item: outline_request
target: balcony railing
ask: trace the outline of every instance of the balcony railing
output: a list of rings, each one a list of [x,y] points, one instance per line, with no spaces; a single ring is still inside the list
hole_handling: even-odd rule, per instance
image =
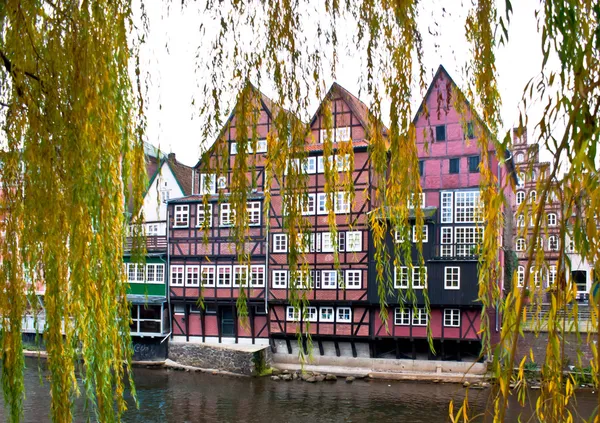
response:
[[[166,236],[162,235],[163,236],[146,236],[146,249],[148,252],[165,251],[167,250],[167,241]],[[132,247],[132,238],[128,237],[125,244],[125,251],[130,251]]]
[[[431,260],[454,260],[461,261],[478,260],[480,244],[434,244],[431,256]]]

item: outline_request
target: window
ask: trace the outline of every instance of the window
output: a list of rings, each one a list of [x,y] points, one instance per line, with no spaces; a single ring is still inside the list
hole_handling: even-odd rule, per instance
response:
[[[422,289],[426,287],[427,281],[427,267],[413,267],[413,289]]]
[[[201,266],[201,274],[202,286],[209,287],[214,287],[215,285],[215,276],[216,270],[215,266],[207,265],[203,265],[205,266]]]
[[[525,192],[521,191],[518,191],[516,194],[516,204],[519,205],[524,201],[525,197]]]
[[[307,307],[303,310],[305,310],[305,315],[304,317],[305,321],[314,322],[318,321],[317,320],[317,308],[315,307]]]
[[[453,159],[449,159],[449,173],[452,174],[458,174],[460,171],[460,159],[458,158],[451,158]]]
[[[408,267],[404,266],[395,266],[394,277],[394,288],[401,289],[408,288],[409,284],[408,271]]]
[[[315,194],[308,194],[307,197],[303,197],[301,201],[302,205],[302,215],[314,215],[316,210],[315,206],[316,196]]]
[[[480,201],[480,192],[478,191],[459,191],[455,192],[456,210],[455,222],[459,223],[470,223],[482,221],[482,209]]]
[[[131,283],[144,283],[144,264],[128,263],[127,266],[128,281]]]
[[[130,328],[130,333],[153,334],[161,334],[162,306],[160,305],[132,305],[131,310],[131,314],[132,322]]]
[[[323,270],[322,273],[322,288],[325,289],[335,289],[337,286],[337,271],[333,270]]]
[[[336,311],[337,311],[336,321],[339,323],[350,323],[351,321],[351,308],[349,307],[338,307]]]
[[[349,213],[350,211],[350,198],[347,192],[339,192],[335,194],[335,201],[334,210],[336,214],[345,213]]]
[[[531,179],[532,182],[535,182],[537,179],[537,172],[534,170],[532,170]]]
[[[588,292],[587,283],[587,271],[583,270],[575,270],[571,272],[571,278],[572,282],[576,285],[577,292]]]
[[[530,267],[530,281],[533,280],[533,284],[534,282],[535,286],[539,286],[541,279],[541,275],[542,269],[540,269],[537,271],[535,271],[535,267],[531,266],[533,267]]]
[[[326,232],[322,233],[322,252],[334,252],[334,239],[331,232]]]
[[[189,265],[185,267],[186,273],[185,285],[187,286],[191,286],[195,287],[199,286],[200,268],[200,266],[196,265]]]
[[[517,285],[518,287],[522,287],[524,286],[525,274],[524,267],[522,266],[518,266],[517,273]]]
[[[445,191],[441,191],[441,223],[452,223],[453,219],[453,192]]]
[[[535,203],[537,200],[537,192],[535,190],[531,190],[529,194],[530,200],[531,203]]]
[[[317,162],[316,157],[307,157],[303,164],[303,172],[307,174],[313,174],[317,173]]]
[[[469,170],[470,173],[477,173],[479,172],[480,160],[480,156],[478,155],[476,156],[471,156],[468,158]]]
[[[261,222],[261,202],[250,202],[247,204],[248,224],[250,226],[259,226]]]
[[[328,212],[327,202],[327,198],[325,193],[318,193],[317,196],[317,214],[327,214]]]
[[[197,204],[197,227],[201,227],[210,228],[212,225],[212,204]]]
[[[250,287],[265,287],[265,265],[250,265]]]
[[[444,326],[447,327],[460,327],[460,310],[458,309],[445,309],[444,312]]]
[[[515,159],[516,163],[520,163],[524,162],[524,154],[520,152],[520,153],[517,154]]]
[[[415,326],[426,326],[428,321],[428,316],[426,310],[423,308],[414,308],[412,311],[412,325]]]
[[[235,214],[231,208],[231,204],[229,203],[222,203],[220,206],[220,226],[223,227],[232,226],[234,223]]]
[[[422,227],[422,243],[427,243],[428,241],[428,228],[427,224],[424,223]],[[413,224],[412,231],[412,242],[414,243],[418,242],[418,233],[416,230],[417,226]]]
[[[483,238],[483,227],[468,226],[470,227],[456,227],[455,230],[456,256],[463,257],[471,257],[476,255],[477,249]]]
[[[345,251],[346,251],[346,232],[338,232],[338,245],[337,243],[338,251],[342,252]]]
[[[184,284],[184,266],[182,265],[171,265],[170,285],[174,286],[183,286]]]
[[[291,306],[288,306],[286,310],[286,320],[289,321],[294,321],[296,322],[300,320],[300,317],[299,310]]]
[[[189,205],[175,205],[174,227],[187,227],[189,223]]]
[[[288,246],[288,241],[287,234],[283,234],[279,233],[281,234],[273,234],[273,252],[283,252],[283,253],[287,252]]]
[[[441,247],[440,252],[441,257],[454,257],[453,232],[453,227],[441,227],[440,232],[441,230]]]
[[[341,127],[339,128],[331,128],[331,135],[333,138],[330,142],[338,142],[349,141],[351,137],[350,127]],[[326,142],[327,138],[327,129],[321,129],[320,131],[319,142],[322,143]]]
[[[394,321],[395,325],[409,326],[410,324],[410,310],[408,309],[404,309],[396,308],[395,311]]]
[[[238,287],[242,286],[243,287],[248,285],[248,267],[245,265],[233,265],[233,286]]]
[[[231,142],[230,151],[230,155],[234,155],[237,154],[237,142]]]
[[[424,160],[419,160],[418,167],[419,165],[419,175],[422,176],[424,175]]]
[[[575,244],[573,240],[571,239],[569,239],[567,243],[566,253],[574,253],[575,251]]]
[[[525,218],[523,214],[519,214],[517,218],[517,227],[525,227]]]
[[[273,273],[273,288],[286,288],[287,286],[288,273],[284,270],[274,270]]]
[[[446,139],[446,126],[444,125],[437,125],[435,128],[435,140],[438,141],[445,141]]]
[[[350,164],[350,154],[340,155],[339,154],[335,156],[336,166],[338,172],[345,172],[349,171],[351,167]]]
[[[558,251],[559,248],[558,239],[556,236],[552,235],[553,236],[549,236],[548,243],[548,247],[549,251]]]
[[[400,228],[394,229],[394,242],[397,243],[403,243],[407,237],[403,236],[403,232],[405,232],[407,228],[405,227]]]
[[[361,285],[362,277],[362,271],[360,270],[346,270],[345,273],[345,287],[348,289],[360,289],[362,284]]]
[[[183,304],[175,304],[174,307],[174,313],[177,314],[184,314],[185,312],[185,305]]]
[[[474,125],[472,121],[471,121],[467,123],[467,129],[466,134],[468,139],[474,139],[475,137]]]
[[[199,193],[200,195],[209,194],[216,194],[216,179],[214,174],[207,174],[203,173],[205,174],[200,174],[200,180]]]
[[[549,265],[548,279],[548,283],[549,285],[553,285],[555,283],[556,279],[557,272],[556,267],[555,265],[551,265],[550,267]]]
[[[450,289],[454,290],[456,289],[460,289],[460,267],[446,266],[444,269],[444,285],[445,289]]]
[[[266,153],[268,147],[266,139],[256,139],[256,153]],[[246,151],[250,154],[254,154],[254,147],[253,149],[254,140],[249,139],[246,145]],[[237,142],[231,142],[231,155],[234,155],[238,153]]]
[[[362,231],[351,231],[346,233],[346,240],[347,242],[346,251],[351,252],[358,252],[362,251]]]
[[[549,226],[553,227],[557,225],[557,215],[554,213],[549,213],[548,216],[547,221],[548,219],[548,226]]]
[[[517,252],[521,252],[525,251],[526,247],[526,243],[524,238],[518,238],[516,241],[516,250]]]
[[[164,283],[164,264],[147,264],[146,269],[147,283]]]
[[[415,193],[411,194],[408,200],[408,208],[410,209],[415,208]],[[422,192],[421,194],[420,192],[420,206],[421,208],[425,208],[426,204],[425,200],[426,198],[426,194]]]
[[[322,322],[333,322],[334,320],[334,308],[332,307],[320,307],[319,312],[320,316],[319,317],[319,321]]]
[[[520,172],[518,175],[517,180],[517,188],[524,188],[525,182],[525,174],[524,172]]]
[[[232,266],[217,266],[217,287],[227,287],[231,286],[231,282]]]
[[[167,190],[166,188],[160,190],[160,198],[162,203],[166,203],[170,198],[170,190]]]

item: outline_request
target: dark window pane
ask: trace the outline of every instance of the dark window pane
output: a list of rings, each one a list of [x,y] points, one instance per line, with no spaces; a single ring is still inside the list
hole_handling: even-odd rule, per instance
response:
[[[160,322],[150,321],[140,321],[140,328],[139,332],[152,333],[160,333]]]
[[[469,162],[469,172],[471,173],[475,173],[479,172],[480,156],[472,156],[468,158]]]
[[[160,319],[161,317],[161,310],[162,306],[158,305],[160,306],[141,306],[140,309],[140,319]]]
[[[419,163],[419,175],[422,176],[423,176],[424,172],[424,160],[420,160]]]
[[[467,125],[467,136],[469,139],[473,139],[475,138],[473,122],[468,122]]]
[[[452,158],[454,159],[450,159],[449,169],[449,173],[454,174],[456,174],[460,172],[460,159],[458,158]]]
[[[587,272],[578,270],[576,271],[572,271],[571,274],[573,282],[577,287],[577,291],[582,292],[588,291],[587,290]]]
[[[445,141],[446,139],[446,129],[445,125],[439,125],[437,126],[436,127],[436,141]]]

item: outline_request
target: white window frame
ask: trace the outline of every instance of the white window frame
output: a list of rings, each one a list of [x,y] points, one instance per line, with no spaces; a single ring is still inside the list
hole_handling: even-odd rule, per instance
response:
[[[451,226],[440,227],[440,241],[441,239],[440,253],[441,257],[454,257],[454,248],[453,227]]]
[[[265,285],[266,275],[265,271],[266,267],[265,265],[250,265],[250,287],[264,287]]]
[[[200,271],[200,279],[202,286],[207,287],[214,287],[216,283],[216,266],[212,265],[202,265]]]
[[[415,193],[411,193],[409,196],[408,201],[408,207],[409,209],[413,209],[415,208],[415,204],[414,199]],[[426,207],[426,195],[425,191],[420,193],[421,203],[420,205],[421,209],[422,209]]]
[[[554,235],[550,235],[548,239],[548,250],[551,251],[558,251],[559,249],[559,244],[558,237]],[[554,242],[554,247],[553,245]]]
[[[409,285],[408,268],[407,266],[395,266],[394,271],[394,289],[408,289]]]
[[[186,265],[185,270],[185,287],[200,287],[200,265]]]
[[[525,271],[524,266],[518,266],[517,269],[517,285],[518,287],[522,287],[524,286],[525,278]]]
[[[444,327],[461,327],[461,314],[460,309],[444,309],[443,323]]]
[[[311,306],[309,306],[304,308],[305,312],[305,316],[304,321],[313,322],[317,322],[318,316],[317,307]]]
[[[453,219],[454,215],[453,210],[454,210],[453,195],[453,191],[443,191],[440,193],[441,197],[440,203],[441,205],[441,213],[440,222],[443,224],[449,223],[453,223]]]
[[[447,290],[460,290],[460,267],[456,266],[444,266],[444,288]]]
[[[458,226],[454,228],[455,248],[456,249],[455,253],[457,257],[470,257],[473,255],[471,249],[483,241],[483,226]]]
[[[232,209],[230,203],[220,203],[219,224],[220,227],[229,227],[233,226],[235,217],[235,213]]]
[[[352,311],[351,307],[337,307],[336,310],[336,322],[339,323],[351,323],[352,321]]]
[[[338,271],[334,270],[322,270],[322,276],[321,278],[322,284],[321,283],[322,289],[335,289],[337,288],[338,276]]]
[[[425,308],[420,308],[418,307],[411,310],[411,320],[412,326],[427,326],[429,318],[428,314]]]
[[[173,286],[184,286],[185,274],[185,266],[183,265],[171,265],[170,268],[170,285]]]
[[[316,157],[312,156],[314,157],[307,157],[304,163],[303,169],[304,173],[309,174],[316,174],[317,172],[317,162]]]
[[[216,175],[208,173],[201,173],[199,180],[199,194],[202,195],[208,194],[212,195],[216,194]]]
[[[174,210],[174,228],[184,228],[189,226],[189,205],[175,205]]]
[[[233,265],[232,282],[232,287],[247,287],[249,279],[248,265]]]
[[[165,265],[158,263],[150,263],[146,265],[146,282],[151,283],[164,284],[164,271]],[[149,278],[151,273],[152,273],[154,278]],[[153,268],[152,272],[149,270]],[[160,277],[156,276],[160,275]]]
[[[273,252],[276,253],[287,253],[288,249],[288,238],[287,234],[281,233],[276,233],[274,234],[273,235]]]
[[[316,205],[317,215],[321,215],[328,214],[327,201],[327,194],[325,193],[317,193],[317,200]]]
[[[362,289],[362,270],[356,269],[346,269],[345,272],[345,285],[346,289]]]
[[[328,307],[320,307],[319,310],[319,321],[322,322],[330,323],[334,322],[335,316],[335,311],[334,307],[326,306]]]
[[[523,191],[517,191],[516,196],[516,204],[519,205],[525,200],[525,192]]]
[[[333,233],[329,232],[323,232],[321,238],[321,251],[324,252],[334,252],[335,250],[334,240]]]
[[[553,227],[557,226],[557,214],[555,213],[549,213],[547,218],[548,226]]]
[[[346,234],[346,252],[362,252],[362,245],[363,231],[347,231]]]
[[[300,314],[299,310],[292,306],[287,306],[286,309],[286,320],[289,321],[296,322],[300,321]]]
[[[261,226],[261,202],[257,201],[253,201],[247,203],[248,226]]]
[[[144,283],[145,279],[145,267],[143,264],[133,263],[127,263],[127,277],[129,283]],[[130,278],[133,274],[134,278]]]
[[[197,217],[196,215],[197,223],[196,227],[206,227],[211,228],[212,226],[212,218],[213,204],[205,204],[201,203],[197,205]],[[208,217],[208,222],[206,226],[204,224],[204,223]]]
[[[556,265],[550,265],[548,271],[548,286],[549,286],[553,285],[556,281],[557,274],[557,270]]]
[[[535,190],[533,190],[529,192],[529,200],[532,204],[536,202],[537,200],[537,191]]]
[[[427,287],[428,274],[427,270],[428,270],[426,266],[414,266],[412,272],[413,277],[412,282],[413,289],[423,289]],[[420,280],[421,274],[421,269],[423,269],[424,282]],[[418,285],[414,284],[417,280],[420,284]]]
[[[315,215],[316,211],[316,194],[307,194],[307,197],[302,196],[301,200],[301,204],[302,214],[304,216]]]
[[[482,221],[482,210],[479,190],[467,190],[463,191],[455,191],[455,223],[476,223]]]
[[[345,214],[350,213],[351,207],[350,195],[346,192],[336,192],[334,198],[334,212],[337,214]]]
[[[422,231],[423,235],[422,236],[422,243],[427,243],[428,241],[428,225],[424,222],[422,226]],[[416,229],[418,225],[413,225],[412,228],[412,240],[413,244],[418,242]]]
[[[282,289],[287,288],[288,284],[288,271],[286,270],[273,270],[272,273],[273,277],[272,284],[272,288],[278,289]]]
[[[515,251],[518,252],[522,252],[526,251],[526,242],[525,238],[521,237],[518,237],[515,243]]]
[[[399,308],[395,308],[394,323],[397,326],[410,326],[411,318],[411,313],[410,309],[406,308],[403,309]]]
[[[217,265],[217,277],[216,284],[217,288],[227,288],[232,286],[233,275],[232,266],[230,265]],[[221,276],[223,275],[228,275],[230,276],[227,278]],[[225,279],[225,283],[222,283],[222,279]]]

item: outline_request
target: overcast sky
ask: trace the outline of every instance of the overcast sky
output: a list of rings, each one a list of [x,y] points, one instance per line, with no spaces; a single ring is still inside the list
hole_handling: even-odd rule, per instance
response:
[[[182,10],[179,2],[172,2],[168,7],[165,2],[151,1],[146,3],[150,24],[150,32],[142,51],[142,65],[149,75],[150,86],[147,99],[148,109],[147,140],[165,152],[175,152],[179,161],[193,166],[197,161],[202,143],[210,144],[214,140],[202,140],[201,135],[201,121],[198,115],[198,107],[192,104],[192,97],[198,97],[207,74],[197,71],[195,58],[200,41],[199,30],[200,24],[211,25],[211,20],[200,12],[198,4],[189,4]],[[531,0],[513,2],[514,13],[511,19],[508,45],[501,46],[497,54],[498,83],[502,98],[502,115],[504,131],[517,124],[519,103],[526,83],[539,73],[542,58],[535,11],[540,7],[538,2]],[[424,40],[424,61],[430,81],[439,64],[443,64],[459,86],[464,87],[464,66],[469,57],[469,46],[465,37],[464,23],[468,1],[464,2],[458,0],[440,1],[422,2],[419,23]],[[339,50],[340,60],[336,79],[338,83],[358,96],[360,71],[352,51]],[[533,106],[528,111],[532,122],[539,116],[541,106]],[[415,89],[412,101],[413,111],[421,101],[421,95]],[[438,36],[429,35],[428,27],[438,28]],[[504,1],[499,1],[499,7],[504,8]],[[210,54],[205,49],[198,54]],[[319,104],[315,98],[314,109]],[[530,132],[534,125],[530,123]]]

